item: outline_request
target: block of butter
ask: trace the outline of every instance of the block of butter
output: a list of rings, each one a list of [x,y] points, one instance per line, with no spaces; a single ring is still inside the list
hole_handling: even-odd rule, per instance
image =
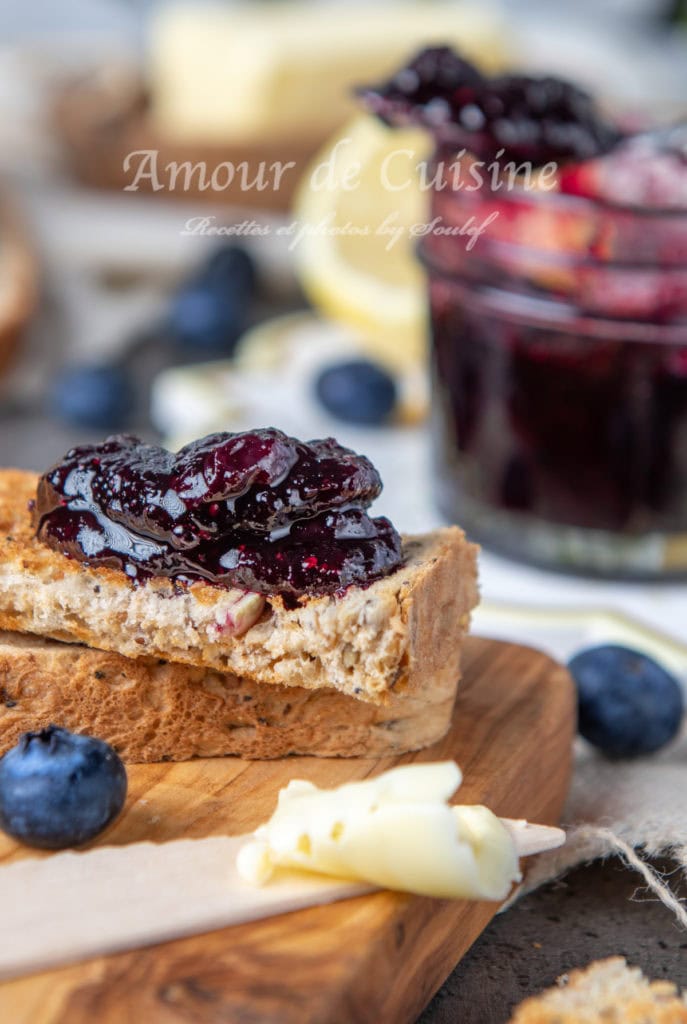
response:
[[[253,839],[238,851],[237,867],[241,877],[258,885],[267,881],[277,867],[298,868],[344,879],[365,881],[386,888],[442,898],[504,900],[520,877],[517,845],[503,822],[484,806],[451,806],[447,802],[463,780],[458,766],[452,762],[402,765],[370,780],[346,784],[332,790],[322,790],[305,780],[292,780],[279,794],[277,807],[270,821],[258,828]]]
[[[316,3],[305,0],[283,0],[279,3],[210,3],[205,0],[160,4],[150,24],[149,77],[153,119],[160,134],[174,141],[274,145],[284,141],[315,145],[346,120],[354,109],[351,88],[385,76],[424,44],[450,43],[490,70],[503,64],[504,46],[498,18],[474,0],[450,3],[431,0],[420,2]]]

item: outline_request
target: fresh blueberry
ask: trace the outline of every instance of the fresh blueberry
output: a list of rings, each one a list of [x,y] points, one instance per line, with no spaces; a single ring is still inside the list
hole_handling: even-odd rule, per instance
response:
[[[333,364],[320,372],[315,384],[316,394],[323,406],[333,415],[343,421],[360,425],[376,426],[388,421],[396,405],[398,392],[395,380],[384,368],[368,360],[360,359]]]
[[[649,657],[634,650],[615,645],[605,645],[584,650],[571,659],[569,669],[577,687],[578,697],[579,733],[610,758],[630,758],[653,753],[673,739],[679,730],[684,711],[684,702],[681,688],[676,679]]]
[[[0,758],[0,828],[23,843],[38,848],[57,849],[83,844],[101,833],[122,810],[127,790],[127,778],[125,768],[117,754],[107,743],[91,737],[73,734],[62,728],[52,725],[40,731],[24,733],[17,745]]]
[[[126,424],[135,406],[134,389],[127,373],[120,365],[72,365],[64,368],[59,372],[53,383],[50,396],[50,404],[55,416],[68,423],[79,426],[107,429],[118,429]]]
[[[169,330],[178,346],[202,355],[231,355],[238,339],[246,327],[248,310],[256,287],[256,269],[252,257],[243,249],[235,245],[225,245],[215,250],[195,276],[183,284],[172,298],[169,314]]]
[[[246,250],[234,244],[221,246],[213,251],[199,275],[199,280],[221,289],[228,289],[241,296],[247,306],[255,291],[257,282],[257,272],[254,260]]]
[[[173,338],[180,347],[202,354],[230,355],[246,325],[246,307],[242,298],[230,289],[223,289],[217,285],[199,280],[183,286],[172,299],[169,315],[169,327]]]

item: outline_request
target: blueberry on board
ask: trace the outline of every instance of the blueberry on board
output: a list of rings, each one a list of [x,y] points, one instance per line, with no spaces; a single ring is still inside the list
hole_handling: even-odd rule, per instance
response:
[[[107,429],[118,429],[126,424],[135,406],[135,395],[133,386],[125,369],[117,365],[73,365],[62,368],[53,382],[50,394],[50,405],[53,412],[58,418],[71,425]]]
[[[82,844],[100,834],[122,810],[127,790],[127,777],[124,765],[112,747],[99,739],[71,733],[62,728],[52,725],[39,731],[24,733],[17,745],[0,758],[0,828],[18,840],[30,846],[48,849],[58,849]]]
[[[322,405],[339,420],[354,424],[372,426],[381,425],[388,421],[397,403],[398,389],[393,376],[381,366],[368,360],[360,359],[334,364],[322,370],[316,380],[315,385],[316,394]]]
[[[172,298],[169,311],[169,330],[176,344],[183,348],[200,353],[230,356],[246,324],[246,305],[243,298],[234,291],[203,280],[198,280],[183,285]]]
[[[605,645],[584,650],[571,659],[568,667],[578,689],[578,730],[585,739],[611,758],[630,758],[653,753],[668,743],[679,731],[684,711],[684,698],[679,682],[652,659],[637,651],[616,645]]]

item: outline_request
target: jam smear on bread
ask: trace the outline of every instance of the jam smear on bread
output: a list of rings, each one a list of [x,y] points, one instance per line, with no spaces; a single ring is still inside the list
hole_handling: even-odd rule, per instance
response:
[[[351,585],[365,585],[397,569],[402,564],[401,538],[385,517],[371,518],[366,511],[383,488],[379,475],[369,460],[329,439],[302,442],[271,428],[242,433],[218,433],[191,443],[176,454],[128,435],[113,436],[100,444],[72,448],[59,463],[40,477],[33,513],[38,539],[67,556],[92,565],[121,569],[136,583],[157,576],[170,577],[181,584],[199,581],[266,594],[281,594],[288,606],[303,597],[341,592]]]

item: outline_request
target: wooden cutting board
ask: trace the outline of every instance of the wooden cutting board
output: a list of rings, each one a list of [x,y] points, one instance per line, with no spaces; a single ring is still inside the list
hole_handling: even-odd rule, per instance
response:
[[[0,985],[0,1020],[9,1024],[264,1024],[400,1024],[413,1021],[499,908],[484,902],[444,901],[380,892],[354,899],[30,976]],[[446,738],[428,750],[398,758],[344,760],[295,758],[271,762],[247,762],[235,759],[201,760],[188,763],[133,766],[129,769],[130,791],[124,815],[107,835],[108,844],[249,832],[271,814],[278,790],[292,777],[306,777],[321,786],[332,786],[378,773],[398,763],[454,758],[466,776],[456,801],[487,804],[498,815],[547,824],[557,824],[569,784],[574,723],[574,691],[566,671],[542,654],[523,647],[472,638],[467,645],[453,728]],[[28,853],[6,838],[1,838],[0,861],[7,862]]]

